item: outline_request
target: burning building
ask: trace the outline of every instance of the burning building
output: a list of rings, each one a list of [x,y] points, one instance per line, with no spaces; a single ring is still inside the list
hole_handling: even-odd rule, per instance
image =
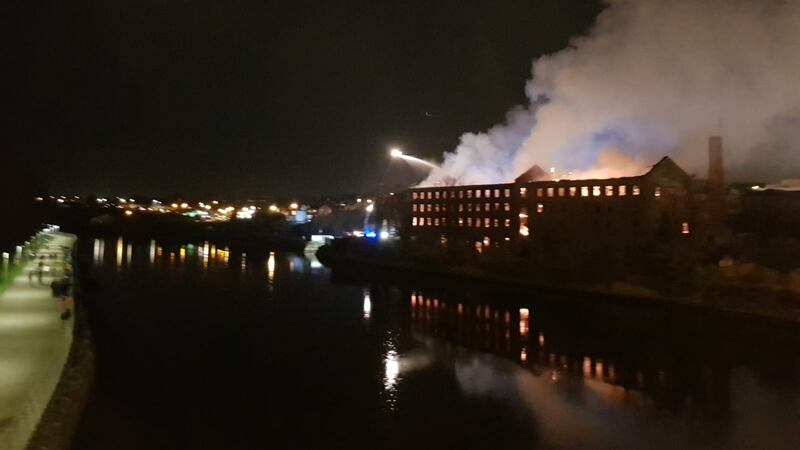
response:
[[[710,215],[697,214],[698,198],[705,207],[714,201],[714,193],[696,192],[697,183],[669,157],[664,157],[639,176],[598,179],[552,179],[536,165],[510,183],[413,188],[393,196],[390,215],[403,240],[409,247],[423,250],[437,248],[450,254],[468,257],[493,254],[524,258],[529,262],[553,269],[593,268],[630,270],[637,268],[652,270],[645,262],[658,260],[659,255],[672,258],[708,236]],[[714,136],[709,142],[712,178],[706,185],[716,191],[723,182],[721,140]]]

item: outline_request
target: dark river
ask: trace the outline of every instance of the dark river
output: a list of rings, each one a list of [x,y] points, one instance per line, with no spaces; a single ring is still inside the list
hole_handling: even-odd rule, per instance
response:
[[[207,243],[130,242],[123,239],[82,239],[81,253],[92,268],[84,299],[98,346],[98,384],[75,441],[77,450],[177,449],[518,449],[800,449],[800,340],[795,333],[773,326],[627,306],[589,298],[560,297],[531,290],[385,274],[341,277],[302,255],[243,250]]]

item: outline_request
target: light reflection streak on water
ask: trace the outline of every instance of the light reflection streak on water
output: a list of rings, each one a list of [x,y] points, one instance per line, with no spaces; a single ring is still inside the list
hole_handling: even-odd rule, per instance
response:
[[[387,410],[392,411],[397,409],[398,394],[397,385],[400,380],[400,375],[402,367],[401,359],[398,353],[396,343],[396,336],[394,332],[388,331],[384,339],[383,346],[385,351],[383,356],[384,372],[383,376],[384,396],[384,403]]]
[[[385,356],[384,361],[385,367],[384,386],[387,391],[393,389],[397,381],[400,370],[400,364],[398,355],[395,350],[388,350]]]
[[[246,252],[242,252],[241,259],[241,265],[240,267],[241,271],[245,271],[247,266],[247,256]]]
[[[129,265],[131,264],[133,249],[132,244],[128,242],[126,249],[126,264]]]
[[[149,246],[149,261],[151,265],[154,264],[155,260],[156,252],[156,244],[155,240],[151,240]],[[160,256],[160,251],[159,254]]]
[[[121,267],[123,259],[123,241],[122,237],[117,238],[116,249],[116,268],[118,269]]]
[[[274,280],[276,262],[275,261],[275,252],[270,252],[266,263],[267,269],[268,280],[271,285]]]
[[[363,314],[364,319],[369,319],[371,314],[372,306],[370,294],[369,289],[364,289],[363,294],[362,304]]]
[[[104,257],[104,239],[94,239],[94,260],[97,265],[102,265]]]
[[[519,332],[521,337],[527,337],[529,330],[529,312],[528,308],[520,308],[519,311],[520,320],[519,325]]]

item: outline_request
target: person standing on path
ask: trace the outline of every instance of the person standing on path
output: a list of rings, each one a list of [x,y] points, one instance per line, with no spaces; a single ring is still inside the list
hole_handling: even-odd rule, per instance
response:
[[[70,319],[73,313],[74,305],[74,298],[70,295],[62,295],[62,312],[60,317],[62,320],[66,320]]]
[[[42,261],[38,262],[37,273],[38,282],[40,285],[43,284],[44,263],[44,262]]]

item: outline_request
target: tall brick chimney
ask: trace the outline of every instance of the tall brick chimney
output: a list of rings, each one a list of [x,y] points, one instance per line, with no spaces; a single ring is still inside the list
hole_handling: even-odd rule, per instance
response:
[[[723,159],[722,140],[721,136],[711,136],[709,139],[708,150],[709,154],[708,181],[710,188],[722,190],[725,184],[724,177]]]

